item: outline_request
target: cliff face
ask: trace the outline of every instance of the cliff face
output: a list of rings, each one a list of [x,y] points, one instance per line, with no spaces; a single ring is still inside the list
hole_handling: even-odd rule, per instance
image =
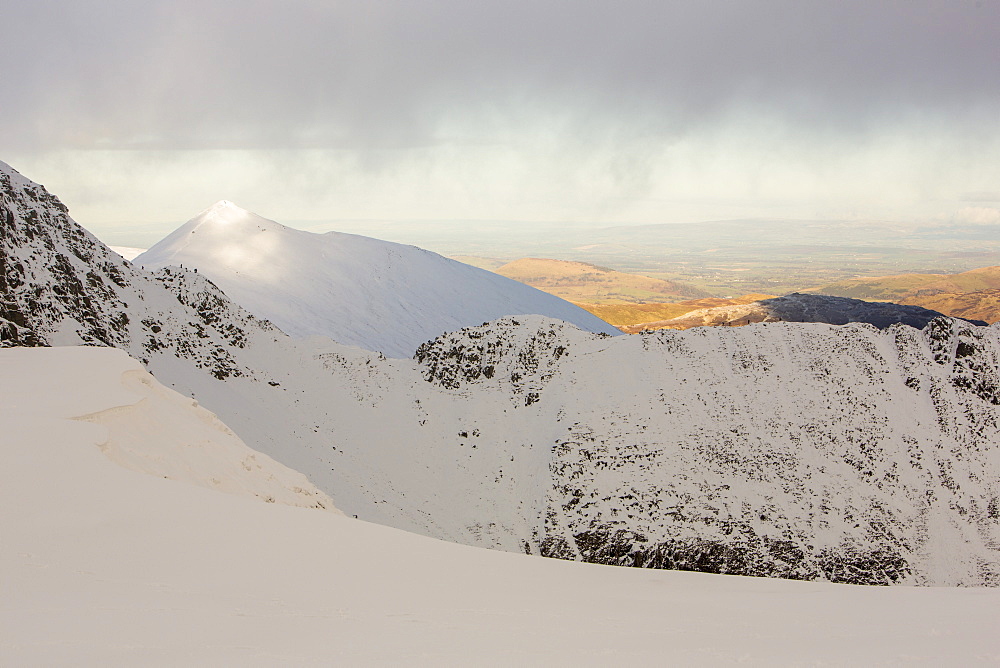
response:
[[[128,286],[124,262],[110,253],[101,253],[97,240],[68,218],[66,207],[43,188],[7,168],[0,170],[0,292],[0,345],[46,345],[57,339],[64,320],[69,313],[76,321],[75,334],[80,342],[108,345],[124,344],[128,337],[123,334],[128,322],[118,291]]]
[[[1000,347],[1000,331],[942,317],[923,327],[774,323],[607,338],[539,316],[507,318],[442,336],[419,347],[415,360],[393,360],[325,340],[294,341],[233,303],[200,274],[170,269],[152,275],[128,264],[75,224],[57,199],[2,165],[0,336],[4,345],[111,345],[143,361],[162,383],[196,399],[226,422],[248,445],[305,474],[347,514],[456,542],[602,563],[875,584],[1000,584]]]

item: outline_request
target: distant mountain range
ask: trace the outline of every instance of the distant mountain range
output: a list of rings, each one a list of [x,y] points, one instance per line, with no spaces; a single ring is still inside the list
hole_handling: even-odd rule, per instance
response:
[[[1000,585],[1000,551],[997,546],[1000,487],[1000,330],[939,316],[924,327],[782,322],[614,337],[587,332],[560,320],[534,315],[508,317],[444,334],[419,346],[413,359],[389,359],[321,337],[294,339],[237,305],[201,272],[173,267],[147,273],[108,249],[69,217],[67,207],[44,189],[0,163],[0,346],[93,345],[119,347],[144,364],[157,380],[216,413],[248,446],[303,474],[345,514],[468,545],[607,564],[867,584]],[[271,227],[246,234],[264,245],[273,244]]]
[[[296,337],[318,335],[394,357],[410,357],[418,345],[445,332],[509,315],[540,314],[568,321],[588,331],[618,334],[613,327],[566,301],[513,280],[451,260],[419,248],[338,232],[318,234],[291,229],[224,201],[211,206],[133,260],[150,271],[170,266],[182,266],[205,275],[248,311],[274,323],[285,332]]]

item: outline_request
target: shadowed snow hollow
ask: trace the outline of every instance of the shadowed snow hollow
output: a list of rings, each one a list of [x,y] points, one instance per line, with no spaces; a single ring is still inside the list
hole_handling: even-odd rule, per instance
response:
[[[420,248],[337,232],[318,234],[296,230],[258,216],[224,200],[208,208],[134,260],[150,270],[176,264],[198,269],[218,285],[231,298],[257,316],[267,318],[292,336],[324,335],[342,343],[381,352],[391,357],[410,357],[418,345],[445,332],[511,315],[537,314],[568,321],[587,331],[618,334],[615,328],[570,303],[510,279],[451,260]]]

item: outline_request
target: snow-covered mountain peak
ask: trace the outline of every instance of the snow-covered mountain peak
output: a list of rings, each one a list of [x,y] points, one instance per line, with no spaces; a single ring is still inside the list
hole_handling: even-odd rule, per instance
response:
[[[289,228],[223,201],[211,206],[134,260],[149,270],[175,265],[198,269],[252,314],[268,319],[294,337],[327,336],[339,342],[398,357],[411,357],[418,345],[447,332],[507,316],[536,314],[565,320],[587,331],[615,334],[619,331],[573,304],[510,279],[411,246],[343,233],[318,234]]]
[[[221,227],[234,228],[238,229],[242,227],[251,228],[255,227],[261,230],[282,228],[280,229],[288,229],[276,222],[265,218],[243,208],[228,200],[220,200],[195,216],[189,223],[193,223],[197,226],[216,225]]]
[[[202,211],[177,229],[153,247],[162,255],[180,254],[191,244],[197,241],[196,247],[202,254],[214,252],[251,242],[254,236],[262,232],[295,233],[296,231],[247,210],[227,200],[221,200]],[[224,262],[228,260],[224,254],[218,259]],[[193,236],[201,235],[200,239]]]
[[[270,283],[280,283],[296,270],[289,254],[291,249],[302,245],[302,235],[315,236],[308,233],[292,229],[253,213],[227,200],[221,200],[201,212],[144,253],[135,258],[136,262],[150,268],[177,266],[202,269],[213,278],[223,274],[250,275]]]

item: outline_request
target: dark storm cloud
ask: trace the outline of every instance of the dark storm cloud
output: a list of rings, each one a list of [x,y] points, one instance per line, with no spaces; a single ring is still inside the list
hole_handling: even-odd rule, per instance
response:
[[[996,118],[1000,108],[1000,2],[783,2],[477,2],[189,1],[105,2],[32,0],[5,9],[0,35],[7,56],[1,81],[0,143],[20,148],[83,147],[231,148],[412,146],[440,141],[461,126],[464,141],[544,117],[562,119],[571,128],[668,136],[737,111],[767,114],[822,130],[862,132],[914,114],[956,123]]]

